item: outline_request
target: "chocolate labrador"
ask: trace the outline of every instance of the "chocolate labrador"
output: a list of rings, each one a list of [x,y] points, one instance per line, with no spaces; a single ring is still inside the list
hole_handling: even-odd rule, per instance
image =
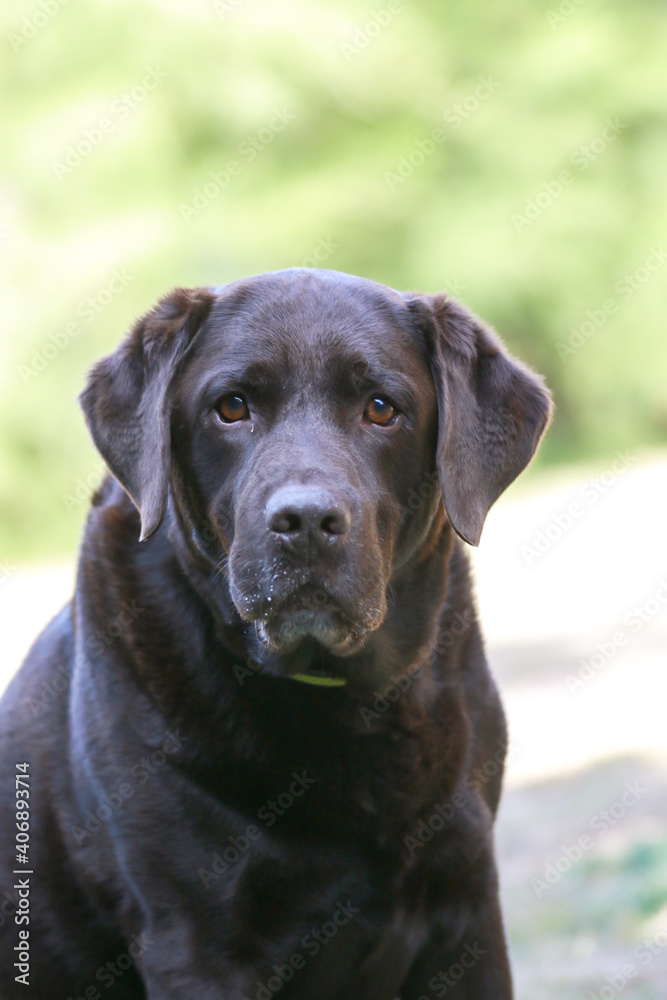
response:
[[[93,500],[83,536],[74,598],[40,635],[1,705],[0,995],[4,998],[198,1000],[428,1000],[508,1000],[513,996],[491,839],[507,742],[503,712],[486,661],[471,586],[466,544],[477,545],[489,507],[530,461],[549,419],[550,399],[539,378],[507,355],[493,333],[448,296],[406,294],[344,273],[296,268],[209,289],[176,289],[140,320],[117,350],[94,367],[81,399],[88,428],[111,473]]]

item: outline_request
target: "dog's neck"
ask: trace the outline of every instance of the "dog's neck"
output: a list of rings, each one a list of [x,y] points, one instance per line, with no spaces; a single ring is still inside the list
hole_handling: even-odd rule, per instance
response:
[[[436,518],[420,551],[392,580],[387,618],[353,657],[362,677],[371,677],[370,683],[330,689],[303,684],[263,671],[254,626],[240,619],[229,598],[224,572],[206,574],[179,543],[175,525],[168,522],[146,543],[138,544],[138,517],[130,500],[116,484],[105,486],[92,509],[82,548],[78,594],[86,610],[76,618],[98,632],[108,625],[110,608],[124,604],[137,610],[132,623],[100,653],[109,669],[101,670],[89,647],[91,636],[80,631],[76,636],[79,681],[109,726],[131,727],[145,744],[165,730],[198,737],[183,749],[183,764],[195,780],[216,795],[224,783],[225,795],[242,800],[248,787],[264,788],[260,774],[289,774],[295,767],[314,768],[321,776],[357,765],[371,770],[358,780],[365,786],[380,757],[396,778],[390,787],[377,790],[388,816],[419,779],[420,795],[429,796],[430,782],[443,772],[458,775],[465,754],[467,725],[459,668],[461,646],[471,638],[466,629],[477,628],[471,599],[467,556],[444,517]],[[121,673],[125,680],[120,687],[112,680]]]

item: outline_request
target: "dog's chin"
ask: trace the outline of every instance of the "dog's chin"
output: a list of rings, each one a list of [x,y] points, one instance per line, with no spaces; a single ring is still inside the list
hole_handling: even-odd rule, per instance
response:
[[[301,609],[280,611],[254,621],[258,637],[267,650],[275,654],[285,654],[293,652],[303,643],[312,639],[335,656],[344,657],[352,655],[361,648],[368,630],[352,623],[341,615],[327,608],[314,610],[310,609]]]

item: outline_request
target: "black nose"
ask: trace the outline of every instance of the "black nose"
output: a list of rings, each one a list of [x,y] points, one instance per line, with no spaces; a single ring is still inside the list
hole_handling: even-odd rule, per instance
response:
[[[270,497],[265,510],[266,522],[269,530],[279,536],[282,543],[300,556],[307,558],[314,554],[322,553],[341,543],[349,533],[351,522],[350,509],[340,498],[326,488],[306,486],[287,486],[279,489]]]

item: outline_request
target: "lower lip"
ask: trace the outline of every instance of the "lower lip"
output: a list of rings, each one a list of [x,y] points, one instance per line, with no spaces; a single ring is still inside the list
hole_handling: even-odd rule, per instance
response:
[[[298,609],[294,611],[279,612],[276,617],[287,631],[297,633],[302,632],[304,636],[310,634],[315,635],[319,634],[324,635],[336,632],[336,615],[327,609],[319,609],[315,612]]]

